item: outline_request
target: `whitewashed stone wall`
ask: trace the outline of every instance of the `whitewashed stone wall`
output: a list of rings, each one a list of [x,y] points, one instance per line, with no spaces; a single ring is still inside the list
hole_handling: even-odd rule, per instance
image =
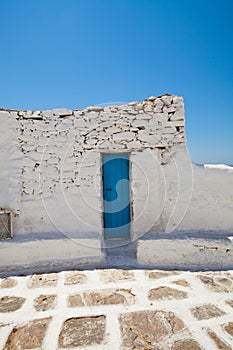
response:
[[[153,97],[141,103],[134,102],[124,106],[106,107],[90,107],[85,110],[75,111],[60,109],[50,111],[18,112],[18,122],[20,126],[19,144],[24,157],[22,169],[22,195],[35,198],[41,191],[39,183],[43,186],[43,192],[52,195],[57,191],[57,186],[61,179],[65,190],[73,190],[80,187],[80,181],[85,180],[85,185],[92,184],[93,178],[90,171],[85,179],[80,177],[78,169],[85,159],[86,154],[93,150],[100,152],[110,151],[119,152],[158,148],[162,164],[168,162],[170,154],[168,150],[175,145],[185,144],[184,129],[184,114],[182,97],[164,96],[157,99]],[[89,168],[94,166],[94,160],[90,160],[90,155],[85,165]],[[41,177],[39,182],[39,174]]]
[[[29,234],[55,234],[59,232],[75,239],[90,239],[93,245],[103,237],[101,153],[130,153],[130,181],[132,213],[132,238],[135,239],[146,232],[214,230],[220,231],[222,226],[216,224],[216,210],[213,210],[215,204],[211,199],[213,194],[218,196],[218,214],[223,218],[219,222],[224,223],[223,227],[227,231],[233,230],[232,218],[228,215],[232,207],[230,200],[232,193],[228,185],[232,184],[232,176],[226,177],[223,171],[217,181],[225,180],[225,187],[214,189],[216,176],[211,177],[211,170],[204,171],[199,175],[199,170],[194,169],[186,149],[184,127],[184,107],[182,97],[166,95],[157,98],[151,97],[142,102],[133,102],[126,105],[102,107],[92,106],[82,110],[57,109],[44,111],[0,111],[1,125],[1,136],[0,140],[1,154],[0,166],[1,170],[0,206],[13,211],[13,221],[14,235]],[[210,184],[208,188],[209,196],[203,194],[201,188],[207,173]],[[201,214],[208,211],[208,215]]]
[[[183,98],[175,96],[165,95],[157,98],[151,97],[141,103],[133,102],[126,105],[102,107],[92,106],[84,110],[71,111],[64,108],[44,111],[1,111],[2,131],[5,136],[1,141],[3,150],[5,149],[3,165],[8,167],[9,174],[5,173],[4,182],[9,189],[9,183],[14,183],[14,201],[11,200],[5,186],[2,189],[2,207],[6,207],[14,212],[14,231],[16,235],[20,233],[61,232],[67,234],[82,232],[86,234],[102,234],[102,194],[101,153],[118,153],[127,152],[131,153],[132,209],[134,215],[133,230],[139,232],[146,229],[144,220],[148,221],[148,212],[145,208],[143,200],[146,193],[151,195],[147,184],[153,162],[155,169],[169,161],[176,149],[185,144],[184,125],[184,113]],[[13,160],[9,160],[7,146],[11,148]],[[152,185],[155,180],[152,175]],[[154,217],[148,222],[154,222]]]

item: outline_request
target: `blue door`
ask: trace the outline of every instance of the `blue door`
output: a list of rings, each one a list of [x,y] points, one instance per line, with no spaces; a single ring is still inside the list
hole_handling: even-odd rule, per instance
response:
[[[108,155],[103,155],[102,160],[103,188],[104,212],[104,222],[105,238],[108,239],[118,239],[116,238],[126,239],[130,237],[130,207],[129,184],[129,159],[128,154],[112,154]]]

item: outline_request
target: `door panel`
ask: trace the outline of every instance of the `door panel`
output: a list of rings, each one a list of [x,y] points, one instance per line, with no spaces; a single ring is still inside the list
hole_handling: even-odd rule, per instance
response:
[[[104,211],[104,220],[105,238],[129,238],[130,234],[130,207],[129,184],[129,163],[128,154],[113,154],[109,155],[103,155],[102,161],[103,161],[102,169],[103,179],[103,189]]]

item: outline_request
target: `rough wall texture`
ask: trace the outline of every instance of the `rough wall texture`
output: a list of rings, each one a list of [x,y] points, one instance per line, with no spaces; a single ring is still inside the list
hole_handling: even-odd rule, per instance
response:
[[[84,110],[57,109],[44,111],[0,111],[1,123],[1,131],[0,146],[2,150],[0,163],[1,169],[0,207],[5,207],[13,212],[14,234],[41,233],[56,233],[60,231],[66,235],[76,235],[74,238],[87,237],[100,239],[103,233],[102,208],[102,190],[101,153],[130,153],[130,173],[131,204],[132,220],[132,239],[148,231],[199,230],[224,230],[228,231],[233,230],[232,213],[232,172],[227,173],[223,171],[217,175],[211,170],[193,168],[186,149],[184,129],[184,106],[182,97],[167,95],[151,97],[142,102],[133,102],[126,105],[105,107],[91,106]],[[216,210],[221,218],[217,220]],[[219,183],[216,189],[215,180]],[[224,181],[224,187],[219,185]]]
[[[76,190],[82,185],[89,186],[94,182],[91,169],[85,178],[79,176],[78,168],[83,167],[91,168],[95,166],[95,159],[89,159],[85,165],[86,155],[93,150],[100,152],[110,151],[117,152],[158,148],[162,164],[169,160],[170,154],[168,150],[175,145],[184,144],[184,114],[182,97],[165,96],[156,99],[152,98],[141,103],[133,103],[128,105],[115,107],[90,107],[86,110],[76,111],[61,109],[51,111],[19,112],[18,123],[20,127],[20,134],[18,138],[21,150],[24,155],[24,160],[22,168],[22,195],[26,195],[28,199],[44,192],[48,195],[54,195],[61,180],[65,191]]]
[[[42,111],[0,111],[5,138],[1,139],[3,150],[8,145],[13,156],[9,158],[8,149],[4,156],[3,164],[10,171],[2,174],[6,185],[2,189],[2,206],[11,209],[15,215],[14,224],[15,233],[63,232],[68,233],[77,232],[77,227],[80,232],[93,233],[102,233],[101,153],[129,152],[131,156],[132,201],[135,205],[134,212],[134,223],[140,213],[144,211],[144,221],[140,214],[140,225],[134,229],[139,232],[148,228],[142,223],[148,220],[143,200],[147,191],[147,196],[152,194],[145,187],[149,177],[154,182],[153,174],[157,166],[167,163],[179,147],[185,144],[183,98],[175,96],[165,95],[158,98],[152,97],[140,103],[135,102],[120,106],[109,106],[104,108],[95,106],[82,110],[73,111],[65,109],[61,109]],[[14,202],[9,199],[9,191],[14,192]]]

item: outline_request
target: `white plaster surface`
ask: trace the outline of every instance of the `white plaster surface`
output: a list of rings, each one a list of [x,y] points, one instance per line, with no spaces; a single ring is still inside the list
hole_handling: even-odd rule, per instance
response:
[[[1,148],[4,152],[0,159],[1,177],[1,201],[0,206],[12,211],[14,236],[26,234],[62,233],[68,236],[72,234],[103,234],[101,153],[118,153],[125,152],[130,153],[131,169],[131,201],[133,218],[131,237],[136,240],[137,235],[150,230],[161,213],[161,189],[160,181],[161,165],[169,162],[172,154],[185,145],[184,128],[176,123],[184,123],[184,107],[182,98],[170,95],[166,95],[158,98],[152,97],[142,102],[129,103],[129,105],[100,107],[91,106],[84,110],[72,111],[64,108],[47,111],[0,111],[2,131]],[[152,214],[149,208],[151,204],[155,209]]]
[[[51,269],[54,267],[61,265],[65,266],[75,264],[100,263],[104,260],[104,254],[101,250],[101,243],[99,239],[76,239],[62,238],[58,239],[52,238],[54,239],[26,239],[23,241],[2,241],[0,245],[0,259],[1,273],[18,270],[26,270],[26,269],[42,267],[45,269],[49,267]]]
[[[185,268],[203,269],[229,268],[233,268],[233,245],[231,239],[227,238],[222,238],[216,239],[197,237],[184,237],[180,240],[178,235],[170,239],[156,238],[141,240],[138,241],[137,250],[137,262],[142,265],[150,265],[154,267],[167,268],[179,268],[187,269]]]
[[[197,165],[192,165],[193,171],[193,187],[191,199],[187,212],[182,221],[178,227],[178,230],[198,231],[233,232],[233,168],[227,169],[211,169],[195,166]]]
[[[233,167],[199,167],[192,164],[186,147],[184,128],[184,106],[182,97],[169,95],[157,97],[152,96],[143,102],[133,102],[126,105],[101,107],[91,106],[83,110],[72,111],[64,108],[47,111],[0,111],[1,124],[0,137],[1,156],[0,161],[0,207],[12,211],[13,231],[13,241],[0,243],[2,254],[8,262],[7,254],[13,256],[17,245],[16,238],[25,235],[35,235],[43,241],[45,235],[49,236],[63,234],[65,243],[69,237],[88,242],[89,246],[84,255],[96,257],[95,248],[100,256],[99,251],[103,237],[103,215],[101,153],[130,153],[130,194],[132,219],[131,226],[131,239],[136,240],[148,232],[224,232],[233,233]],[[28,260],[29,264],[33,262],[33,248],[36,262],[52,253],[51,258],[57,260],[56,248],[62,241],[57,242],[46,249],[35,248],[40,243],[30,242],[30,238],[20,246],[31,250]],[[70,257],[75,258],[75,249],[70,248]],[[58,248],[58,255],[65,258],[65,254]],[[78,248],[77,257],[82,255]]]

